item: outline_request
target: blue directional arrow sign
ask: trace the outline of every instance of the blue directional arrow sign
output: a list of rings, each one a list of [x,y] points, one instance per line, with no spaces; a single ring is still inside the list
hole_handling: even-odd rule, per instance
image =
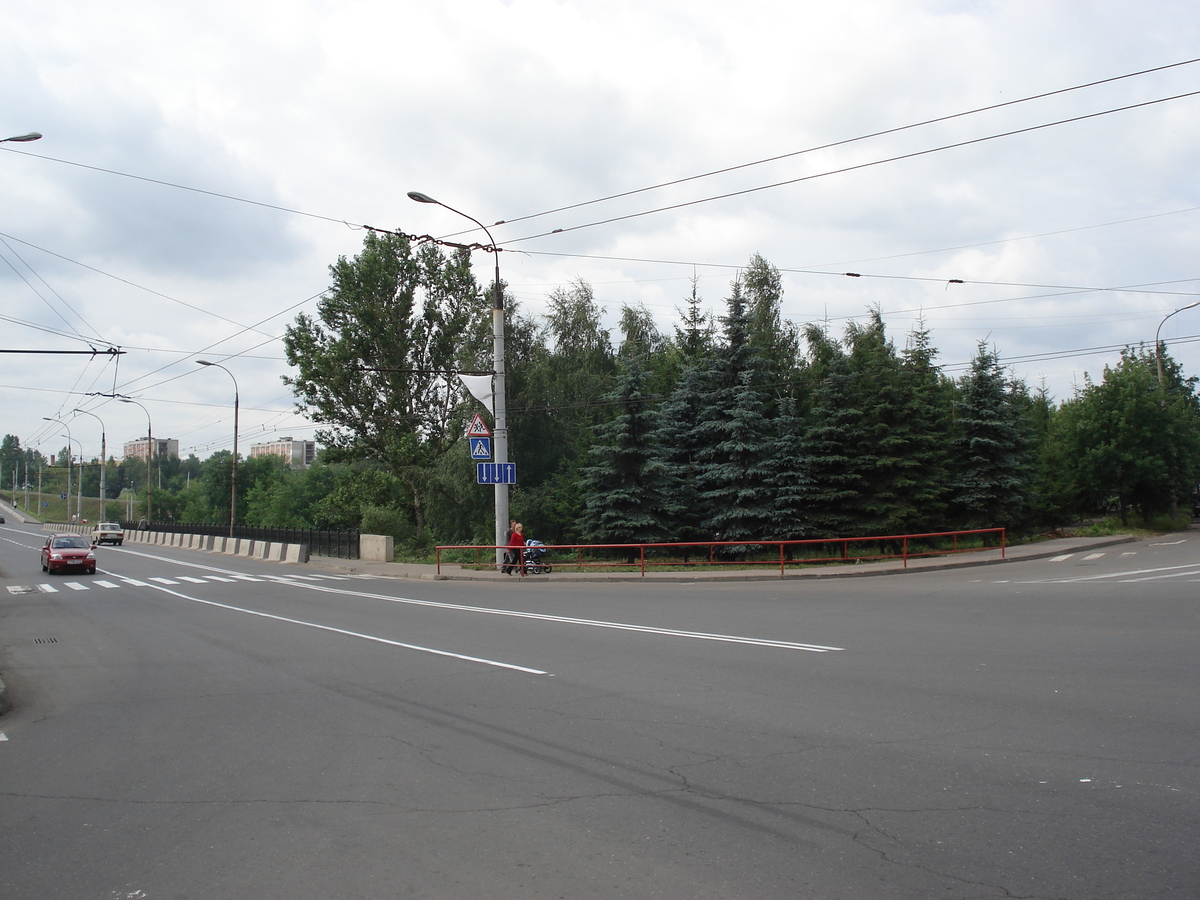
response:
[[[517,484],[515,463],[477,463],[477,484]]]
[[[491,458],[491,439],[487,437],[471,437],[470,442],[472,459],[479,460],[481,459],[486,460]]]

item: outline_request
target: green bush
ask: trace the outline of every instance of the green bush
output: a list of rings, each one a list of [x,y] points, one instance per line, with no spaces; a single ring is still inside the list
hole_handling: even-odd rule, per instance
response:
[[[367,534],[392,535],[397,547],[415,540],[415,528],[408,520],[404,512],[393,508],[368,505],[364,505],[362,509],[361,532]]]

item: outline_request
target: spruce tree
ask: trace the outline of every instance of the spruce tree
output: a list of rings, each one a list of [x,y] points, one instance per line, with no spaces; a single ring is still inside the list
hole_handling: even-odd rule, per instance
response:
[[[676,500],[671,472],[663,458],[656,437],[655,415],[648,405],[652,398],[645,392],[647,375],[641,357],[631,357],[622,364],[616,388],[606,399],[616,406],[616,414],[612,419],[594,427],[595,440],[589,452],[592,465],[583,468],[582,486],[586,499],[580,527],[585,539],[597,543],[651,543],[668,541]]]
[[[952,443],[954,470],[952,485],[953,507],[960,525],[966,528],[1012,527],[1022,521],[1031,498],[1028,487],[1032,477],[1029,458],[1030,444],[1022,411],[1022,398],[1027,394],[1022,383],[1007,381],[996,354],[981,341],[969,374],[961,380],[956,408],[955,437]]]
[[[713,361],[711,391],[699,429],[702,444],[699,449],[697,478],[701,500],[708,512],[703,527],[722,540],[754,540],[768,537],[771,527],[771,472],[767,461],[771,455],[770,399],[763,389],[763,357],[751,343],[749,322],[740,279],[734,281],[722,322],[724,343]]]

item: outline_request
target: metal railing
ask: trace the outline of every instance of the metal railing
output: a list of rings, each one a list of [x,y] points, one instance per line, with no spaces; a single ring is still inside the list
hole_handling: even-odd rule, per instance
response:
[[[966,530],[899,535],[824,538],[782,541],[773,540],[606,544],[567,544],[538,546],[547,553],[542,564],[585,570],[591,568],[638,569],[644,578],[647,568],[680,568],[710,566],[777,567],[783,576],[787,568],[894,559],[901,559],[906,569],[909,559],[993,550],[1003,559],[1006,553],[1006,528]],[[495,563],[483,556],[505,548],[491,545],[440,545],[435,548],[437,572],[441,572],[443,553],[474,553],[476,561],[456,564],[495,567]],[[568,560],[555,552],[570,551],[574,558]],[[595,553],[607,554],[610,558],[595,559]],[[999,542],[988,547],[989,540]],[[625,556],[624,561],[612,557]]]

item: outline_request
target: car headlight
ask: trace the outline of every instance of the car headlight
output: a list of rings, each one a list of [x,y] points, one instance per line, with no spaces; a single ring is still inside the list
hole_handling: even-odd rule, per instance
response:
[[[50,558],[55,560],[59,560],[63,559],[61,553],[51,553]]]
[[[93,551],[89,551],[86,557],[86,559],[90,560],[95,559],[95,555]]]

